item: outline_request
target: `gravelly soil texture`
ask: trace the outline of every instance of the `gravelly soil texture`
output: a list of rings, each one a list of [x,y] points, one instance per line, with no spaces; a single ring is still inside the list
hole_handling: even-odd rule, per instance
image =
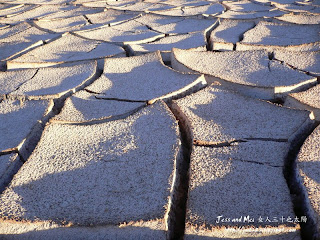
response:
[[[0,0],[0,239],[36,240],[49,239],[75,240],[126,239],[197,239],[201,240],[226,239],[320,239],[320,0],[314,0],[201,0]]]

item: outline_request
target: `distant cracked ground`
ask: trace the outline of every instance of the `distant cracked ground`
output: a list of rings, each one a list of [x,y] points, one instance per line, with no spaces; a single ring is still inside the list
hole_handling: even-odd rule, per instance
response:
[[[205,0],[201,1],[189,0],[0,0],[0,239],[200,239],[320,239],[320,0],[243,0],[237,1]]]

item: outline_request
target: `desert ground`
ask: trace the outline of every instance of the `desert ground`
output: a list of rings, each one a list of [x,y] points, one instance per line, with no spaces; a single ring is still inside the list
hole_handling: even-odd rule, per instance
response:
[[[320,239],[320,0],[314,0],[103,0],[0,0],[0,239],[36,240],[163,239],[209,240],[218,239],[255,239],[276,240]]]

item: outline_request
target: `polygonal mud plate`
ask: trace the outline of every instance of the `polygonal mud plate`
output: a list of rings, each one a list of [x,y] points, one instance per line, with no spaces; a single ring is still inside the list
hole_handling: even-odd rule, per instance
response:
[[[197,32],[195,33],[188,34],[169,36],[161,39],[150,43],[135,45],[133,44],[128,46],[130,51],[132,55],[139,55],[144,54],[150,52],[154,52],[160,50],[163,61],[170,61],[171,55],[171,49],[173,48],[186,49],[190,49],[202,51],[206,51],[206,43],[204,34],[201,32]]]
[[[124,222],[134,222],[128,225],[147,226],[149,221],[162,223],[162,232],[164,230],[163,223],[166,224],[168,214],[173,206],[172,195],[178,180],[176,168],[180,163],[180,143],[178,126],[174,117],[164,103],[160,102],[145,108],[133,115],[125,119],[87,126],[52,124],[46,127],[39,143],[28,160],[15,176],[10,185],[1,196],[0,211],[2,219],[21,219],[40,222],[50,220],[61,223],[73,223],[83,225],[93,225],[104,224],[111,227],[115,227]]]
[[[206,81],[202,75],[194,74],[185,74],[177,72],[166,66],[163,63],[159,52],[152,53],[128,58],[114,58],[106,59],[103,75],[92,84],[85,89],[95,93],[100,93],[102,98],[113,100],[147,101],[152,102],[157,99],[168,99],[186,95],[188,93],[198,90],[206,85]]]
[[[236,90],[250,92],[255,89],[262,91],[264,90],[268,90],[273,93],[285,93],[294,91],[314,85],[317,81],[316,77],[310,76],[298,71],[294,70],[288,66],[277,61],[270,60],[266,51],[238,51],[216,52],[209,52],[186,50],[173,49],[172,54],[171,63],[173,68],[179,71],[186,72],[196,72],[210,75],[212,77],[207,77],[215,81],[219,81],[227,85]]]
[[[214,146],[243,140],[258,139],[286,141],[290,141],[299,136],[306,128],[311,126],[312,122],[309,117],[310,112],[290,109],[274,105],[270,103],[246,97],[236,93],[228,91],[218,86],[212,85],[204,89],[186,97],[174,101],[176,110],[185,116],[192,135],[192,139],[200,145],[207,144]]]
[[[89,62],[69,63],[54,67],[42,68],[37,69],[37,71],[31,78],[27,79],[22,83],[17,86],[17,89],[9,93],[8,96],[13,97],[27,97],[30,99],[45,99],[58,98],[65,94],[74,92],[80,87],[85,84],[91,83],[96,75],[97,69],[97,65],[96,61]],[[30,70],[23,70],[27,72]]]
[[[234,48],[234,44],[235,44],[240,41],[243,36],[244,33],[255,26],[255,22],[253,21],[247,21],[231,20],[227,19],[222,21],[222,23],[218,26],[211,32],[209,41],[210,47],[213,50],[233,50]]]
[[[267,22],[259,22],[256,27],[246,32],[242,41],[237,44],[237,50],[265,49],[272,50],[276,48],[282,48],[290,50],[298,51],[303,50],[320,50],[320,36],[318,32],[319,25],[313,24],[307,25],[287,24],[283,24]],[[297,31],[299,33],[297,36]]]
[[[118,46],[112,44],[99,41],[89,40],[84,39],[73,35],[68,33],[62,36],[62,37],[43,46],[41,46],[19,57],[7,62],[8,69],[23,68],[32,68],[52,66],[64,63],[78,61],[97,59],[119,55],[124,53],[124,49]]]
[[[44,116],[48,114],[52,106],[49,105],[49,101],[26,101],[22,102],[15,100],[2,100],[0,103],[0,133],[1,131],[0,140],[0,151],[6,151],[12,149],[17,149],[22,144],[24,140],[28,135],[31,131]]]
[[[147,104],[143,102],[120,101],[114,100],[106,100],[100,97],[96,94],[90,93],[86,91],[79,91],[70,97],[65,101],[64,106],[60,113],[54,117],[52,121],[56,122],[69,122],[67,123],[76,122],[93,122],[101,120],[107,120],[111,121],[119,118],[123,118],[135,112]]]
[[[283,239],[282,235],[299,240],[298,223],[286,222],[289,216],[292,222],[295,218],[289,190],[283,175],[281,166],[272,166],[271,158],[282,165],[289,145],[285,143],[252,141],[248,143],[240,143],[236,146],[218,148],[202,147],[193,147],[191,158],[189,195],[187,206],[186,229],[186,239],[202,239],[202,237],[228,238],[236,236],[241,239],[252,236],[276,239]],[[277,236],[273,235],[277,230]]]

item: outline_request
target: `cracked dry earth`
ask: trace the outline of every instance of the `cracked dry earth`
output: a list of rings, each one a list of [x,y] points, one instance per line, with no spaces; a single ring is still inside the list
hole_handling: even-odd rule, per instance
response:
[[[320,239],[320,24],[320,0],[246,0],[234,1],[212,0],[25,0],[0,0],[0,239],[184,239],[208,240],[213,239]]]

